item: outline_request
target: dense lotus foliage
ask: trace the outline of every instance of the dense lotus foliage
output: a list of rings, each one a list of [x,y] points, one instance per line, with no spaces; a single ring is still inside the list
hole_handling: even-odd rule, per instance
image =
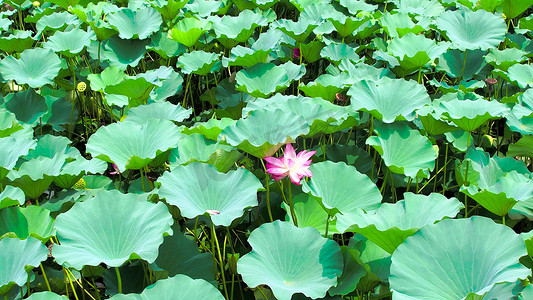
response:
[[[225,300],[370,299],[533,299],[533,0],[38,0],[0,0],[0,299],[68,299]]]

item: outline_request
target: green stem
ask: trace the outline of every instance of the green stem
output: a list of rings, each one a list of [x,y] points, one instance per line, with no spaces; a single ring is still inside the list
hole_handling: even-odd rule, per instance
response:
[[[326,221],[326,225],[324,237],[327,238],[328,238],[329,223],[330,215],[328,214]]]
[[[216,239],[215,240],[216,248],[219,259],[219,261],[221,273],[222,280],[224,293],[226,299],[229,299],[228,293],[226,285],[225,276],[224,265],[224,261],[221,253],[220,248],[219,242],[217,237],[216,234],[215,226],[213,222],[211,222],[212,238]]]
[[[43,267],[42,263],[40,263],[40,268],[42,272],[44,280],[45,280],[46,285],[48,289],[48,291],[52,292],[47,276]]]
[[[122,293],[122,282],[119,269],[118,267],[115,267],[116,274],[117,280],[118,289],[118,293]]]
[[[459,83],[461,81],[463,73],[465,69],[466,65],[466,60],[468,51],[466,48],[465,50],[463,62],[463,65],[459,75],[457,79],[457,83]]]
[[[260,287],[261,286],[257,286],[257,288],[262,295],[265,299],[269,299],[269,297],[267,297],[265,293],[264,293]]]
[[[146,192],[144,178],[145,177],[143,173],[143,168],[140,169],[141,181],[143,192]]]
[[[465,186],[469,186],[468,178],[469,164],[469,160],[467,160],[466,163],[466,167],[464,183]],[[468,196],[465,192],[465,201],[464,199],[465,205],[465,218],[468,218]],[[467,141],[467,149],[468,149],[470,145],[471,134],[469,131],[469,135]]]
[[[298,227],[298,225],[297,218],[295,213],[293,199],[292,195],[292,191],[290,181],[288,185],[289,199],[289,203],[291,215],[293,219],[293,222],[296,227]]]
[[[502,224],[505,225],[505,215],[503,215],[502,218]]]
[[[445,154],[444,171],[443,185],[443,189],[442,193],[444,196],[446,189],[446,176],[448,160],[448,144],[446,144]]]
[[[271,222],[273,222],[273,218],[271,210],[270,196],[269,193],[269,175],[270,174],[266,173],[266,167],[262,159],[261,160],[262,165],[265,170],[266,186],[267,193],[266,191],[266,193],[267,209],[270,221]]]
[[[383,191],[386,185],[386,182],[390,172],[390,170],[388,169],[386,174],[383,178],[383,182],[381,187],[380,189],[380,193],[383,193]]]

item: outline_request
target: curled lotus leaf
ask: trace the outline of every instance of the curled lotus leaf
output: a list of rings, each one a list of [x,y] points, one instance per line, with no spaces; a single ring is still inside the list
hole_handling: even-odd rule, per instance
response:
[[[349,75],[343,72],[339,73],[341,74],[335,75],[327,74],[323,74],[319,76],[313,81],[306,84],[301,83],[298,87],[298,89],[304,92],[306,96],[311,97],[319,97],[325,100],[332,102],[336,100],[337,94],[343,91],[347,85],[346,83],[349,79],[348,80]]]
[[[215,71],[219,69],[220,65],[220,55],[214,53],[202,51],[193,51],[182,55],[178,58],[177,67],[181,69],[183,73],[188,74],[194,73],[199,75],[204,76]]]
[[[241,66],[249,68],[258,63],[267,63],[269,58],[269,54],[272,50],[261,50],[263,49],[255,50],[238,45],[232,48],[230,54],[230,58],[222,57],[222,63],[224,67],[233,66]]]
[[[358,217],[363,212],[372,212],[379,208],[381,203],[382,197],[376,185],[371,181],[369,177],[359,172],[352,166],[350,166],[343,162],[335,163],[328,161],[312,164],[309,168],[313,175],[308,182],[302,182],[304,192],[310,193],[322,202],[323,205],[330,216],[336,216],[337,223],[336,227],[340,232],[344,232],[351,224],[350,222]],[[357,190],[352,187],[357,185]]]
[[[403,243],[406,238],[412,235],[425,225],[432,224],[445,218],[454,218],[464,206],[464,205],[455,198],[449,199],[440,194],[434,193],[427,195],[414,194],[409,192],[404,194],[404,199],[393,204],[387,203],[382,204],[377,211],[371,213],[360,214],[351,219],[351,224],[348,230],[361,234],[379,246],[386,251],[392,254],[399,245]]]
[[[508,74],[509,78],[512,82],[516,82],[517,84],[520,88],[524,88],[533,87],[533,66],[531,65],[517,64],[508,69]]]
[[[110,25],[119,32],[119,37],[123,39],[145,39],[152,35],[152,33],[158,31],[162,21],[161,15],[153,8],[148,5],[137,10],[133,10],[129,8],[123,8],[107,16],[106,18]]]
[[[347,8],[350,13],[351,14],[355,15],[359,12],[363,11],[364,12],[372,12],[376,10],[378,8],[377,5],[368,4],[363,0],[339,0],[340,5],[346,8]]]
[[[463,51],[476,49],[485,50],[496,47],[504,39],[507,28],[503,19],[489,12],[482,10],[472,11],[470,10],[460,9],[453,11],[449,10],[441,14],[436,20],[436,25],[438,29],[445,31],[446,35],[452,43],[452,47]]]
[[[7,207],[19,205],[23,205],[25,202],[25,196],[23,191],[19,188],[9,185],[8,184],[0,194],[0,209]]]
[[[30,150],[35,148],[36,144],[35,140],[31,138],[19,138],[7,136],[7,137],[0,138],[0,179],[3,179],[7,173],[9,171],[14,167],[19,157],[26,155]]]
[[[66,56],[71,58],[82,52],[88,45],[89,47],[91,41],[96,40],[96,36],[93,31],[86,31],[76,28],[69,31],[59,31],[49,38],[47,42],[43,43],[43,48],[53,50],[54,52],[58,52]]]
[[[401,79],[391,79],[386,76],[376,81],[370,80],[364,80],[354,83],[350,88],[347,93],[351,98],[351,105],[354,110],[363,110],[369,112],[378,119],[386,123],[391,123],[397,120],[412,120],[416,117],[414,111],[430,103],[430,98],[424,86],[415,82]]]
[[[313,22],[308,19],[301,19],[295,22],[295,21],[284,19],[280,19],[270,25],[272,28],[276,28],[283,32],[296,41],[296,42],[301,43],[305,40],[318,25],[316,22]]]
[[[398,8],[398,11],[402,13],[407,13],[420,16],[429,17],[437,17],[445,11],[445,9],[439,1],[427,0],[392,0]]]
[[[149,300],[153,299],[164,300],[183,300],[200,299],[221,300],[225,299],[218,289],[208,282],[202,279],[193,279],[185,275],[179,274],[172,277],[158,280],[153,284],[149,286],[140,294],[118,294],[108,299],[111,300]]]
[[[54,78],[58,75],[61,68],[61,60],[52,50],[39,48],[34,48],[32,49],[27,49],[22,52],[19,59],[9,56],[0,61],[0,73],[4,80],[15,80],[19,85],[26,84],[33,88],[38,88],[48,84],[52,84]]]
[[[32,199],[37,199],[49,186],[52,182],[54,177],[59,175],[61,169],[65,162],[65,156],[56,156],[52,158],[44,157],[39,157],[22,163],[18,170],[13,170],[6,175],[9,180],[11,185],[21,188],[24,192],[26,196]]]
[[[509,67],[522,62],[526,60],[527,53],[521,50],[514,48],[510,48],[501,50],[495,49],[490,49],[489,53],[485,57],[485,61],[490,64],[504,71],[507,71]]]
[[[141,169],[153,160],[158,155],[170,149],[175,147],[180,136],[177,126],[170,121],[159,119],[151,119],[142,124],[138,124],[131,122],[114,123],[100,128],[90,137],[87,143],[87,150],[92,156],[117,165],[121,173],[127,169]]]
[[[429,23],[425,24],[421,22],[419,23],[414,23],[409,14],[405,13],[400,13],[392,14],[387,11],[380,19],[381,24],[390,36],[394,38],[403,36],[408,33],[418,34],[429,28]]]
[[[158,180],[161,184],[159,195],[165,198],[168,204],[177,206],[184,217],[194,218],[200,215],[209,214],[214,225],[229,226],[233,220],[242,216],[246,208],[258,205],[257,198],[257,192],[262,186],[258,179],[250,172],[241,168],[227,173],[220,173],[214,166],[207,164],[194,162],[184,166],[177,166],[170,172],[166,172]]]
[[[325,296],[328,289],[337,284],[337,276],[341,275],[343,268],[343,259],[339,245],[333,241],[320,236],[320,234],[316,229],[308,227],[299,229],[290,223],[278,221],[262,225],[251,233],[248,241],[253,250],[239,259],[237,265],[238,273],[242,275],[244,282],[251,287],[256,287],[262,284],[268,285],[278,300],[290,300],[294,293],[301,293],[312,298],[320,298]]]
[[[261,110],[253,111],[250,115],[243,119],[239,119],[236,123],[225,128],[220,134],[218,140],[224,140],[231,145],[260,158],[273,155],[283,144],[294,140],[301,135],[305,135],[309,133],[309,126],[304,118],[291,112],[287,112],[278,109],[274,110]]]
[[[30,237],[36,238],[44,242],[48,241],[51,237],[55,235],[54,222],[50,215],[50,211],[40,206],[29,206],[25,207],[11,207],[0,210],[0,238],[9,237],[16,237],[20,239],[24,239]]]
[[[32,47],[32,46],[35,41],[32,36],[32,32],[28,31],[14,30],[12,33],[6,36],[0,37],[0,50],[4,51],[7,53],[22,52],[27,49]]]
[[[32,293],[30,297],[29,297],[25,299],[36,300],[64,300],[69,299],[65,296],[59,295],[55,293],[49,291],[46,291],[42,292]]]
[[[0,246],[2,250],[0,253],[0,294],[6,295],[13,285],[24,286],[28,279],[28,271],[27,266],[36,267],[43,261],[47,259],[49,252],[45,245],[35,238],[30,237],[24,240],[21,240],[17,238],[7,238],[0,240]]]
[[[190,17],[180,20],[176,25],[176,26],[169,30],[168,36],[175,41],[180,43],[188,47],[194,46],[200,37],[206,32],[212,28],[212,23],[204,19],[198,19],[195,17]]]
[[[256,27],[268,25],[267,19],[260,13],[255,12],[251,10],[244,10],[237,15],[239,16],[224,16],[219,19],[212,18],[213,26],[217,39],[221,40],[231,40],[237,43],[246,42],[253,32]]]
[[[118,267],[130,259],[143,259],[150,263],[154,262],[158,254],[158,248],[163,242],[164,235],[172,234],[173,219],[166,206],[161,202],[154,204],[142,199],[115,191],[100,191],[93,198],[89,198],[82,202],[76,202],[70,210],[59,215],[56,219],[55,226],[60,244],[54,246],[53,253],[56,260],[59,264],[67,264],[80,271],[84,265],[95,266],[104,263],[111,267]]]
[[[480,297],[492,289],[495,284],[503,282],[513,282],[526,277],[530,274],[530,270],[519,263],[519,258],[527,254],[526,247],[522,238],[509,227],[495,223],[491,219],[475,216],[471,218],[444,220],[436,224],[426,225],[397,248],[393,254],[389,280],[391,288],[396,299],[476,299],[470,297]],[[426,267],[433,264],[433,268]]]
[[[372,136],[367,139],[366,143],[372,146],[379,152],[383,159],[385,164],[392,172],[405,175],[413,178],[418,177],[429,178],[431,172],[435,167],[435,160],[437,157],[437,153],[428,139],[420,134],[419,130],[412,130],[405,124],[393,123],[395,124],[378,124],[375,129],[379,136]]]
[[[355,62],[359,62],[360,60],[355,48],[353,48],[345,44],[330,44],[322,49],[320,53],[321,56],[328,59],[337,65],[344,59],[346,59]]]
[[[334,234],[339,234],[335,227],[336,220],[331,218],[314,196],[302,193],[295,196],[293,200],[294,207],[294,211],[296,215],[299,228],[312,227],[318,230],[323,237],[326,232],[326,225],[328,228],[328,238],[332,238]],[[287,212],[286,221],[294,223],[290,210],[290,206],[286,203],[282,202],[283,209]],[[325,220],[329,220],[327,226]]]
[[[52,14],[43,16],[37,21],[36,28],[39,33],[45,31],[52,31],[61,30],[65,28],[70,25],[77,27],[81,24],[81,21],[74,15],[66,11],[60,12],[53,12]]]
[[[151,119],[158,119],[169,120],[175,122],[181,122],[190,117],[192,113],[192,109],[187,109],[183,108],[180,104],[175,105],[169,102],[157,102],[148,104],[135,107],[130,109],[124,121],[134,122],[138,124],[142,124]]]
[[[496,101],[488,101],[483,99],[473,100],[469,100],[467,99],[463,100],[455,99],[448,101],[441,101],[437,103],[434,103],[435,111],[442,115],[443,119],[453,123],[457,126],[466,131],[471,132],[489,120],[499,118],[507,113],[508,109],[505,105]]]
[[[422,67],[427,63],[442,55],[449,48],[449,43],[445,42],[437,43],[435,41],[426,38],[422,35],[416,35],[413,33],[409,33],[400,38],[393,38],[390,42],[387,49],[391,55],[398,59],[400,67],[410,71],[415,71]]]
[[[237,72],[235,79],[237,83],[236,89],[247,93],[252,96],[266,98],[276,92],[280,92],[286,89],[290,83],[290,79],[285,69],[272,63],[259,63],[247,69]]]

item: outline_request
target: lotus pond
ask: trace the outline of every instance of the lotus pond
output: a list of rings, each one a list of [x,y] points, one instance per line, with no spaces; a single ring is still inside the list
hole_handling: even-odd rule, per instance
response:
[[[0,16],[0,299],[97,299],[214,300],[275,299],[533,299],[533,160],[533,0],[134,0],[128,1],[54,0],[48,1],[2,0]]]

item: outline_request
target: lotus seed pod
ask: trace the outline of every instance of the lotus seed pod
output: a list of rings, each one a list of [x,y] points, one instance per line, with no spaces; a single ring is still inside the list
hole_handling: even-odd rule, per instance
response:
[[[39,1],[36,1],[32,2],[32,5],[35,7],[39,7],[40,6],[40,2]]]
[[[86,90],[87,86],[85,82],[79,82],[77,85],[77,90],[80,92],[82,92]]]
[[[82,178],[81,178],[71,187],[74,189],[85,189],[86,187],[86,183],[84,179]]]

